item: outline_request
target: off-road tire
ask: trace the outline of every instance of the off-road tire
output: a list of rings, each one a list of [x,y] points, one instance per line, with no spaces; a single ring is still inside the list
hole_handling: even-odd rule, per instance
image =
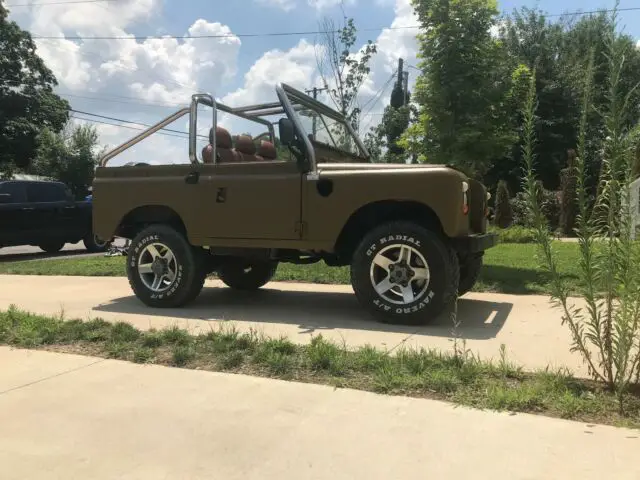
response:
[[[205,253],[200,249],[189,244],[184,235],[167,225],[156,224],[146,228],[136,235],[129,247],[127,257],[127,274],[131,288],[139,300],[148,306],[156,308],[175,308],[183,306],[193,301],[200,293],[204,285],[206,274],[204,257]],[[146,286],[142,280],[137,267],[139,258],[147,247],[154,243],[160,243],[165,245],[172,251],[176,261],[177,272],[176,277],[167,290],[159,293],[155,292]]]
[[[483,265],[483,254],[479,254],[459,259],[460,268],[459,295],[461,296],[471,291],[475,285],[480,275]]]
[[[47,253],[51,254],[58,253],[64,247],[65,243],[66,242],[60,241],[48,241],[38,245],[40,249]]]
[[[277,270],[278,262],[266,260],[259,260],[236,258],[230,258],[222,263],[217,271],[219,279],[226,285],[232,289],[248,291],[259,289],[270,281],[274,276]]]
[[[83,244],[88,252],[93,253],[105,252],[109,249],[110,243],[109,241],[105,242],[99,242],[95,235],[92,233],[87,234],[83,240]]]
[[[355,294],[362,306],[366,309],[377,319],[385,323],[412,325],[424,324],[435,318],[454,302],[457,293],[459,280],[459,268],[457,255],[440,235],[413,223],[405,221],[386,223],[374,229],[367,234],[353,254],[351,268],[351,281]],[[410,246],[423,256],[428,266],[430,277],[426,290],[410,303],[401,305],[389,301],[376,292],[370,274],[372,264],[378,252],[393,244]]]

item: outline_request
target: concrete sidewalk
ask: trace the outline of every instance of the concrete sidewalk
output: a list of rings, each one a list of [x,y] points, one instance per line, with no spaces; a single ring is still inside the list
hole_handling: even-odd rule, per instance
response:
[[[150,309],[133,296],[126,278],[9,276],[0,276],[0,309],[14,304],[21,308],[42,314],[59,315],[62,310],[67,318],[86,318],[100,317],[112,321],[126,321],[141,329],[156,328],[177,325],[195,332],[209,329],[223,322],[232,322],[241,330],[256,329],[270,336],[285,335],[294,342],[305,343],[318,334],[352,346],[370,344],[381,348],[394,349],[403,344],[452,351],[451,320],[446,316],[427,326],[413,327],[381,324],[371,319],[358,303],[350,286],[283,283],[273,282],[260,291],[246,293],[223,288],[221,282],[211,281],[194,304],[180,309]],[[462,322],[461,332],[469,349],[486,359],[498,357],[501,343],[506,345],[509,359],[530,369],[565,366],[579,375],[588,376],[579,356],[571,353],[568,329],[562,326],[559,312],[550,306],[548,297],[474,293],[464,296],[459,303],[459,316]]]
[[[235,375],[131,364],[124,362],[0,347],[0,476],[3,480],[196,479],[214,480],[351,479],[525,480],[572,479],[640,479],[640,462],[636,461],[640,442],[638,431],[588,425],[536,416],[483,412],[429,400],[382,396],[364,392]]]

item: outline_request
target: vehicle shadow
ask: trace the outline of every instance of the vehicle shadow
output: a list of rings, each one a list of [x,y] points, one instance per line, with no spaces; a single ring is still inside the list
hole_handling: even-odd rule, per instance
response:
[[[450,337],[452,325],[449,314],[444,314],[426,326],[410,326],[386,324],[374,321],[361,307],[352,293],[287,291],[266,288],[253,292],[240,292],[225,288],[214,287],[205,289],[194,303],[180,309],[154,309],[146,307],[134,296],[116,298],[109,303],[94,307],[93,311],[205,320],[226,320],[297,325],[301,333],[319,333],[325,330],[346,329],[401,333],[427,336]],[[496,336],[507,320],[514,305],[507,303],[461,298],[458,305],[458,317],[461,321],[460,334],[463,339],[490,339]]]

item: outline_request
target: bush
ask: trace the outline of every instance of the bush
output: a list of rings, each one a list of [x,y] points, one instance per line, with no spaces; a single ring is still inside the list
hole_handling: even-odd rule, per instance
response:
[[[538,200],[543,214],[547,221],[550,230],[554,231],[558,228],[560,220],[560,204],[557,192],[547,190],[543,188],[539,188],[540,194]],[[510,202],[513,213],[513,224],[528,227],[533,227],[532,223],[527,214],[528,208],[528,204],[525,192],[519,192]]]
[[[508,228],[513,222],[513,213],[509,198],[509,193],[507,185],[504,180],[499,180],[496,191],[495,210],[495,214],[494,219],[495,225],[501,228]]]
[[[514,225],[506,229],[491,228],[490,231],[498,232],[500,243],[514,243],[518,244],[535,243],[536,239],[535,234],[536,234],[535,229],[528,227],[524,227],[520,225]]]

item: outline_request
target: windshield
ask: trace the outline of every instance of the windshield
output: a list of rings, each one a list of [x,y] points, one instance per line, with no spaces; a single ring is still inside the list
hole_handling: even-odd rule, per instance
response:
[[[358,137],[352,131],[339,113],[301,93],[289,87],[285,91],[287,96],[298,116],[307,136],[316,150],[327,148],[348,154],[340,161],[355,161],[360,162],[367,161],[368,154]]]

